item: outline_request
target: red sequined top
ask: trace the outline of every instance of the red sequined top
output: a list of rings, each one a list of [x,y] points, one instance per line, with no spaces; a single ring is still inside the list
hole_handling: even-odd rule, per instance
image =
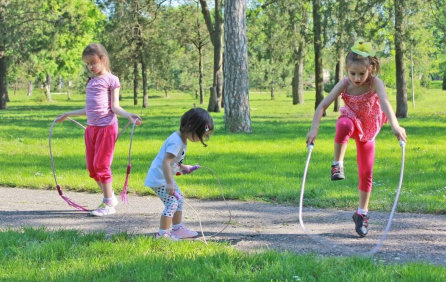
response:
[[[347,117],[352,120],[357,130],[359,139],[362,142],[373,141],[379,132],[383,124],[387,123],[388,120],[384,112],[382,111],[379,98],[376,92],[372,92],[371,88],[374,78],[372,77],[369,88],[367,92],[359,95],[350,95],[346,92],[348,84],[348,78],[344,78],[345,86],[341,94],[341,98],[343,99],[345,106],[340,109],[340,117]]]

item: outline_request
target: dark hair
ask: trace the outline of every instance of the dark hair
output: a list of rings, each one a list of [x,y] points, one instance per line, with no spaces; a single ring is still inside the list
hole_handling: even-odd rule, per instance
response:
[[[181,116],[180,131],[182,133],[191,133],[196,135],[200,140],[202,144],[206,147],[208,145],[204,143],[203,138],[206,132],[209,132],[214,130],[213,120],[209,113],[205,110],[201,108],[193,108],[184,113],[182,117]]]
[[[350,63],[362,63],[367,66],[367,67],[371,65],[373,66],[372,73],[374,75],[378,74],[380,71],[380,64],[378,58],[375,56],[371,56],[365,57],[351,51],[347,54],[345,62],[346,69]]]
[[[103,45],[98,43],[92,43],[87,46],[84,50],[82,54],[82,60],[86,57],[93,56],[97,56],[100,58],[99,59],[103,60],[105,67],[109,73],[110,71],[111,73],[111,68],[109,56],[107,51]]]

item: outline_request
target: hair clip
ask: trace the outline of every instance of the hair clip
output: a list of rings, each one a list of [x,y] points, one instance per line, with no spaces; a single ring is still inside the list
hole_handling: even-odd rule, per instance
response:
[[[369,42],[364,41],[362,38],[358,38],[355,42],[353,46],[351,47],[351,51],[355,53],[364,57],[368,57],[371,56],[371,57],[375,56],[375,52],[372,47],[372,44]]]

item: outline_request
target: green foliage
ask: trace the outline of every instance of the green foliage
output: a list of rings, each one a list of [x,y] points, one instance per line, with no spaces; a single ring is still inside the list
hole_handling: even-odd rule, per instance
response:
[[[351,257],[347,258],[321,258],[314,255],[299,255],[285,252],[267,251],[249,254],[237,250],[226,244],[210,243],[206,245],[198,241],[169,242],[164,240],[156,240],[152,237],[118,234],[108,238],[103,233],[83,234],[76,231],[48,231],[44,229],[24,229],[19,231],[7,230],[0,233],[0,279],[10,281],[164,281],[168,280],[177,281],[382,281],[392,280],[419,281],[440,281],[444,276],[444,267],[422,263],[392,264],[385,265],[368,258]]]
[[[271,101],[269,96],[262,93],[251,93],[250,98],[253,134],[232,134],[224,130],[224,113],[213,113],[216,129],[206,148],[197,143],[190,143],[185,163],[198,164],[217,170],[225,196],[230,199],[255,200],[296,205],[298,201],[302,174],[306,158],[305,137],[311,124],[314,107],[314,92],[306,92],[306,104],[294,106],[284,92],[277,92],[276,100]],[[60,95],[55,95],[53,103],[39,101],[38,96],[29,98],[22,94],[17,94],[12,100],[8,109],[2,112],[0,143],[0,185],[54,189],[48,146],[48,133],[52,120],[58,115],[69,110],[84,107],[85,95],[72,95],[71,101]],[[426,94],[416,98],[416,108],[409,107],[409,118],[400,120],[400,124],[407,129],[409,141],[406,150],[406,164],[403,186],[398,211],[446,214],[444,187],[446,172],[446,144],[442,143],[446,120],[444,109],[446,98],[442,90],[431,90]],[[140,114],[143,120],[143,125],[135,129],[132,151],[132,171],[129,184],[131,191],[143,195],[152,192],[143,185],[147,170],[163,142],[173,131],[178,129],[180,116],[197,102],[192,95],[173,92],[168,99],[161,97],[151,98],[149,110],[133,106],[132,94],[124,93],[121,104],[126,110]],[[330,165],[333,157],[334,127],[338,114],[327,110],[327,116],[322,120],[307,179],[305,205],[321,207],[353,208],[357,206],[357,188],[358,184],[355,146],[352,140],[347,150],[345,162],[347,180],[333,183],[329,178]],[[82,129],[70,122],[55,125],[52,139],[53,151],[58,181],[65,190],[89,191],[99,193],[96,183],[88,177],[85,164],[83,133]],[[401,149],[387,124],[377,138],[376,157],[374,169],[374,187],[369,208],[375,210],[390,210],[398,183],[401,160]],[[187,196],[208,199],[215,199],[221,197],[217,182],[212,173],[204,169],[186,177],[178,177],[176,181]],[[129,130],[117,142],[112,168],[115,190],[119,192],[124,181],[128,158]],[[395,91],[389,88],[388,93],[391,104],[395,104]],[[120,119],[121,128],[127,121]],[[77,119],[85,124],[85,118]]]

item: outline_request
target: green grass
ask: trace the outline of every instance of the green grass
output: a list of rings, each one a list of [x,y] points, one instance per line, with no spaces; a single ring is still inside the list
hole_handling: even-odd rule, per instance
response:
[[[290,97],[280,91],[272,102],[268,94],[253,93],[250,98],[253,134],[232,134],[224,130],[224,113],[212,113],[217,128],[205,149],[198,143],[189,143],[185,164],[197,164],[215,169],[218,173],[226,198],[262,201],[298,205],[301,179],[307,155],[305,136],[310,127],[314,108],[314,92],[306,93],[304,105],[293,106]],[[0,111],[0,185],[43,189],[54,188],[48,145],[48,134],[51,123],[58,114],[84,106],[84,95],[74,94],[71,101],[67,101],[65,95],[53,95],[54,102],[49,103],[42,99],[42,94],[37,92],[30,98],[22,93],[12,96],[7,110]],[[404,180],[397,211],[446,214],[446,185],[446,145],[444,141],[446,129],[446,91],[431,89],[416,100],[416,108],[409,102],[409,118],[398,121],[408,132]],[[131,191],[143,195],[151,193],[143,184],[147,170],[166,137],[179,127],[180,116],[197,102],[191,94],[171,93],[170,99],[152,95],[147,109],[133,105],[132,94],[125,94],[121,105],[127,110],[141,114],[144,124],[135,130],[132,151],[132,171],[129,184]],[[329,181],[329,171],[333,156],[334,127],[338,114],[333,112],[331,107],[323,119],[315,145],[306,182],[305,205],[326,208],[353,208],[357,206],[358,196],[357,188],[358,184],[355,146],[354,141],[350,141],[345,160],[346,180],[335,182]],[[70,121],[55,125],[52,143],[58,181],[64,190],[99,192],[94,181],[87,176],[84,153],[83,130]],[[370,206],[371,210],[391,210],[398,183],[401,161],[401,150],[387,123],[377,138],[374,184]],[[201,169],[189,176],[176,177],[177,182],[187,196],[212,199],[221,197],[217,182],[211,171]],[[129,129],[117,142],[113,165],[114,185],[117,191],[121,191],[125,176],[129,139]],[[395,101],[395,91],[391,90],[388,95],[393,105]],[[85,124],[85,117],[77,119]],[[120,119],[121,128],[126,120]]]
[[[421,263],[399,264],[381,264],[370,258],[321,258],[314,255],[300,255],[270,251],[249,254],[237,250],[226,244],[211,243],[207,245],[197,241],[168,242],[143,236],[132,236],[125,234],[119,234],[110,238],[101,233],[83,234],[76,231],[62,231],[52,232],[42,229],[24,229],[20,231],[5,231],[0,233],[0,280],[5,281],[441,281],[444,277],[444,267]]]

